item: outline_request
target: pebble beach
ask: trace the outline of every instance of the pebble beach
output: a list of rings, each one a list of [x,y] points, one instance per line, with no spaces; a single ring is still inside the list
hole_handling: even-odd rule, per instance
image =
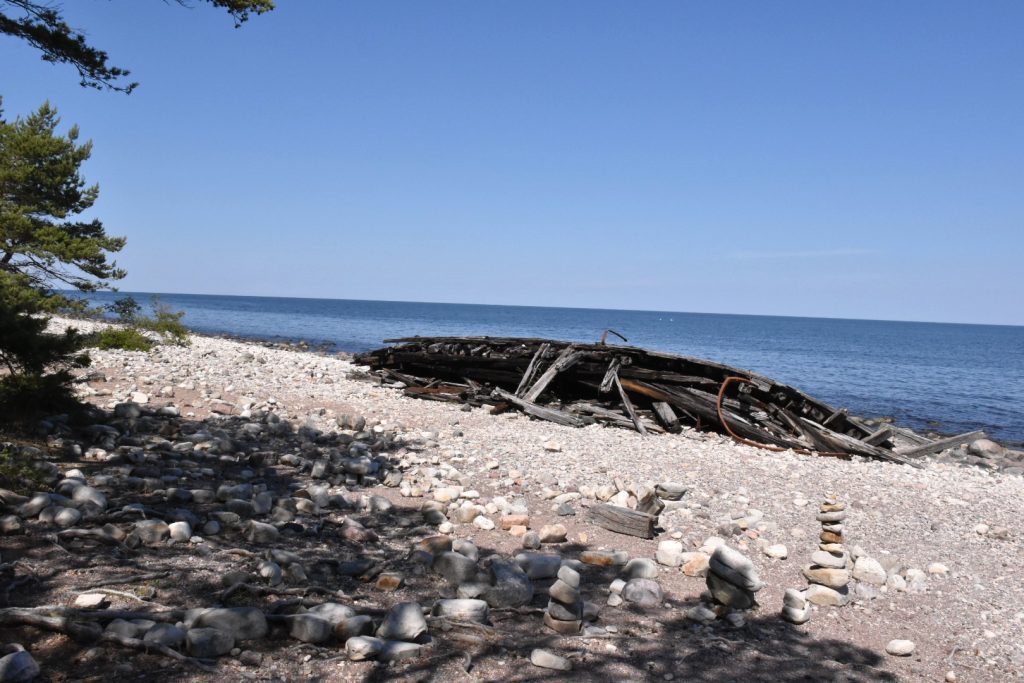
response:
[[[91,611],[141,610],[163,615],[148,620],[90,617],[103,632],[120,629],[133,638],[156,640],[188,660],[107,642],[72,644],[65,634],[4,623],[4,642],[20,642],[49,680],[131,679],[328,680],[796,680],[1006,681],[1024,677],[1024,550],[1018,525],[1024,514],[1024,484],[1017,452],[991,447],[1001,466],[986,469],[946,453],[915,468],[877,461],[770,452],[697,431],[643,437],[631,431],[605,427],[567,428],[509,413],[407,398],[342,356],[194,335],[189,346],[161,345],[149,352],[94,351],[78,391],[104,415],[85,432],[55,423],[34,447],[52,489],[4,498],[3,564],[52,568],[52,579],[23,582],[7,599],[12,607],[73,606],[87,594]],[[633,510],[647,499],[658,503],[656,536],[648,539],[614,533],[594,523],[589,509],[605,503]],[[736,591],[718,581],[735,570],[748,585]],[[124,582],[91,592],[89,586],[115,574]],[[99,323],[54,321],[84,328]]]

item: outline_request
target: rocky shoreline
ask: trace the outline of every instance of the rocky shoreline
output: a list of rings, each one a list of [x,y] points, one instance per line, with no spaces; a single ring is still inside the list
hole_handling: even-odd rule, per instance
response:
[[[429,680],[528,680],[538,678],[685,680],[1009,680],[1024,673],[1024,591],[1017,575],[1024,558],[1019,532],[1024,486],[1017,453],[982,444],[929,460],[923,468],[762,451],[694,431],[652,437],[598,426],[577,429],[413,399],[371,382],[347,358],[196,335],[190,347],[159,346],[151,352],[95,351],[81,394],[107,415],[82,433],[55,422],[30,453],[40,462],[41,487],[23,497],[3,492],[3,563],[10,607],[55,606],[92,634],[92,643],[9,610],[0,612],[2,639],[9,649],[0,671],[36,664],[50,681],[113,675],[164,681],[170,672],[187,678],[364,680],[371,676]],[[619,535],[593,523],[589,511],[601,502],[632,509],[652,498],[659,503],[655,539]]]

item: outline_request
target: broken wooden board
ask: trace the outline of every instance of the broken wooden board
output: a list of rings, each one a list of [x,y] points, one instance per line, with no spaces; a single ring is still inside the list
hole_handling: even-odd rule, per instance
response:
[[[895,451],[901,456],[907,458],[921,457],[939,452],[962,445],[970,443],[976,440],[986,438],[985,432],[981,431],[970,432],[934,441],[914,447]]]
[[[634,536],[651,540],[655,535],[654,530],[657,518],[649,514],[603,503],[599,503],[589,508],[589,514],[592,521],[598,525],[613,532]]]
[[[551,365],[523,395],[522,397],[525,401],[534,403],[559,373],[569,368],[581,359],[583,354],[575,351],[571,345],[566,347]]]
[[[501,389],[495,389],[492,395],[504,401],[517,406],[525,412],[536,417],[566,426],[581,427],[585,424],[581,419],[563,411],[549,408],[529,402]]]

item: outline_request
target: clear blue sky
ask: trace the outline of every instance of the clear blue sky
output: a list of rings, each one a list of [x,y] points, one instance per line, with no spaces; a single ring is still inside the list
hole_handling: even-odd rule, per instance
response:
[[[513,2],[355,2],[280,0],[278,9],[235,30],[228,15],[195,0],[193,10],[157,0],[78,0],[64,3],[68,18],[143,84],[131,96],[80,89],[73,69],[43,63],[36,52],[11,38],[0,38],[0,91],[8,118],[50,101],[96,145],[86,176],[102,186],[95,214],[129,243],[117,260],[130,271],[124,290],[541,305],[1024,324],[1024,2]]]

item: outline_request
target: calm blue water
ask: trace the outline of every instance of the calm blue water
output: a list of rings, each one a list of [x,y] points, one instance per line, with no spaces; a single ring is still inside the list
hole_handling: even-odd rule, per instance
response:
[[[906,426],[950,432],[982,429],[1002,441],[1024,443],[1024,327],[610,310],[253,297],[161,294],[160,299],[174,309],[187,311],[184,322],[197,332],[269,339],[303,339],[312,342],[333,342],[340,351],[363,351],[382,346],[382,339],[416,335],[473,335],[541,337],[580,341],[597,341],[602,331],[609,327],[625,334],[631,345],[704,358],[749,369],[798,387],[814,397],[864,416],[892,416]],[[130,293],[101,293],[90,297],[103,304]],[[141,304],[149,301],[150,294],[132,294]]]

